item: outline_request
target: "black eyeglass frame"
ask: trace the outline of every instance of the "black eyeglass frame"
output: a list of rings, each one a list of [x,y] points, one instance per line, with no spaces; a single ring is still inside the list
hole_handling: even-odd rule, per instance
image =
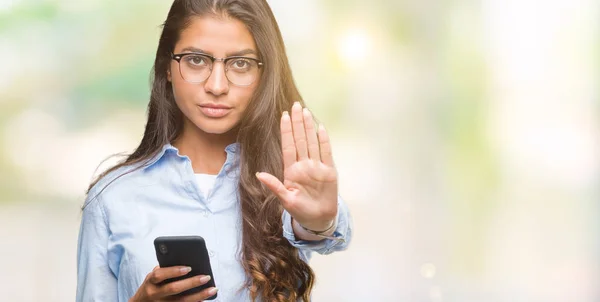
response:
[[[232,82],[227,76],[227,64],[230,60],[235,59],[244,59],[251,60],[256,62],[259,69],[265,64],[259,59],[243,56],[233,56],[222,58],[217,58],[211,55],[205,53],[197,52],[187,52],[185,53],[180,53],[176,54],[172,53],[172,59],[178,62],[179,68],[178,68],[181,76],[184,80],[190,83],[196,84],[201,83],[205,81],[209,78],[212,73],[212,66],[214,66],[215,61],[220,61],[224,63],[225,69],[225,74],[229,82],[237,86],[249,86],[257,80],[255,78],[250,84],[242,85],[237,84]],[[210,73],[205,80],[199,82],[195,82],[186,80],[182,73],[181,68],[181,60],[188,55],[200,55],[208,58],[211,60],[211,64]]]

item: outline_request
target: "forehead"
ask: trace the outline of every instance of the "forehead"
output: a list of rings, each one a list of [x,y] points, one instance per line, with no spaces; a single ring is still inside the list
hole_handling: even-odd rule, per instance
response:
[[[180,33],[180,38],[175,47],[175,53],[187,48],[195,48],[200,49],[214,56],[223,57],[230,53],[234,53],[246,49],[251,49],[256,51],[255,43],[251,33],[242,22],[236,19],[224,16],[206,15],[208,16],[193,17],[189,25]]]

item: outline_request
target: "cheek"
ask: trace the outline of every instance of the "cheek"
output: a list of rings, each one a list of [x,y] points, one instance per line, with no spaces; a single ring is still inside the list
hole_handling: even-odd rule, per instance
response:
[[[173,94],[175,101],[176,105],[184,115],[189,116],[193,113],[194,108],[193,101],[194,98],[190,91],[191,90],[186,87],[185,83],[178,83],[176,79],[172,83]]]
[[[171,64],[171,66],[169,72],[169,76],[170,82],[171,82],[174,89],[181,90],[189,90],[188,86],[190,86],[190,83],[186,82],[181,76],[179,70],[178,64],[174,63],[176,64]]]
[[[240,108],[242,113],[245,111],[249,104],[251,102],[255,92],[255,88],[254,86],[251,90],[248,86],[248,88],[240,92],[239,97],[238,107]]]
[[[251,86],[246,88],[243,93],[243,97],[245,106],[247,106],[252,100],[256,93],[258,89],[259,84],[260,83],[256,82],[251,85]]]
[[[190,84],[184,81],[181,77],[177,68],[172,67],[170,71],[170,80],[173,92],[174,97],[177,104],[183,112],[185,109],[185,104],[190,103],[193,98],[194,87]]]

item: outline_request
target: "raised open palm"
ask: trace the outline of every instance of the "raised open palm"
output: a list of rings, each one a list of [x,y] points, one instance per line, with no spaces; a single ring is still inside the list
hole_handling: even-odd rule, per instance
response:
[[[291,118],[287,111],[283,113],[281,120],[281,138],[284,167],[284,179],[283,183],[273,175],[263,172],[257,173],[257,178],[279,197],[283,206],[299,224],[313,230],[325,230],[337,216],[337,197],[338,193],[337,172],[333,161],[330,142],[326,130],[321,125],[316,131],[312,115],[308,109],[303,109],[297,101],[292,108]]]

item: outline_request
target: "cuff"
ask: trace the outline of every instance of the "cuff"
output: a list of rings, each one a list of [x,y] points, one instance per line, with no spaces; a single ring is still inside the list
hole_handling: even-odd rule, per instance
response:
[[[292,216],[284,209],[282,214],[283,230],[283,236],[289,241],[291,245],[299,249],[314,251],[320,254],[328,254],[334,251],[343,250],[348,246],[350,240],[351,230],[351,225],[349,213],[347,207],[339,195],[338,197],[338,213],[336,218],[337,228],[331,236],[336,239],[324,239],[316,241],[301,240],[297,240],[294,233],[292,223]]]

